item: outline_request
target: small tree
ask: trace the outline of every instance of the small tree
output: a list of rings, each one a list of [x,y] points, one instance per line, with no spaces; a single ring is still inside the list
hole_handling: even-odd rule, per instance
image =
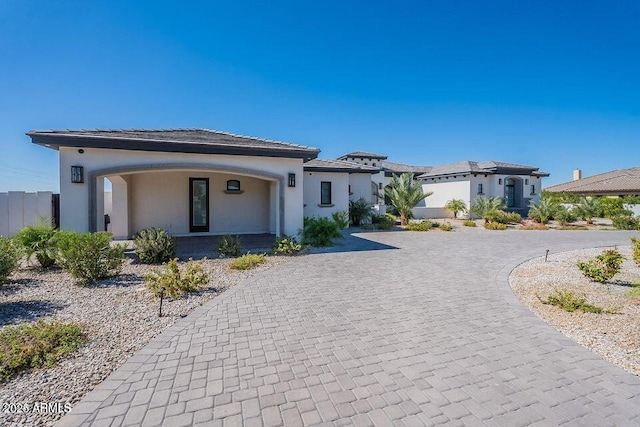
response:
[[[424,193],[420,184],[415,181],[412,173],[403,173],[403,174],[393,176],[389,185],[385,188],[385,192],[391,201],[391,204],[397,209],[400,216],[401,225],[406,225],[411,217],[413,208],[421,201],[432,194],[432,192]]]
[[[352,226],[359,226],[363,220],[364,221],[370,217],[371,213],[371,205],[362,197],[355,201],[349,201],[349,216]]]
[[[472,203],[470,208],[470,212],[484,219],[486,223],[492,222],[492,218],[496,217],[500,212],[504,210],[505,206],[503,200],[498,197],[493,198],[489,198],[482,196],[478,196]]]
[[[588,223],[586,224],[593,224],[593,218],[597,217],[601,214],[602,210],[602,205],[600,200],[594,197],[590,198],[583,197],[578,205],[575,209],[579,217],[580,217]]]
[[[529,217],[541,223],[541,224],[545,224],[549,222],[549,220],[553,219],[559,211],[561,207],[558,203],[553,200],[549,198],[542,198],[537,204],[532,201],[529,205]]]
[[[451,212],[453,213],[453,219],[457,218],[458,212],[467,212],[467,207],[465,202],[461,199],[451,199],[445,204],[445,208]]]

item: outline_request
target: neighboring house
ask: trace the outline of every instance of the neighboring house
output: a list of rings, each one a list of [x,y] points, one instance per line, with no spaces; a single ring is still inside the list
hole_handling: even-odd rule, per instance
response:
[[[640,167],[617,170],[583,178],[580,168],[574,171],[574,180],[569,182],[545,188],[547,192],[560,193],[564,192],[587,196],[600,196],[615,197],[629,195],[636,195],[640,196]]]
[[[466,161],[432,167],[430,171],[417,177],[422,181],[424,193],[430,192],[434,193],[425,199],[425,209],[416,209],[416,216],[428,218],[446,217],[451,214],[445,209],[445,204],[452,199],[462,199],[468,206],[479,196],[503,198],[508,210],[517,212],[524,216],[528,213],[528,206],[531,201],[535,202],[539,201],[542,184],[542,178],[550,175],[541,171],[536,167],[493,161],[483,162]]]
[[[34,143],[58,150],[60,154],[60,200],[61,228],[82,232],[104,230],[104,179],[112,182],[112,206],[111,229],[115,237],[128,237],[146,227],[161,227],[176,235],[195,233],[249,233],[296,234],[303,224],[303,163],[317,157],[319,149],[299,145],[202,129],[174,129],[168,130],[70,130],[32,131],[28,133]]]
[[[353,162],[338,160],[315,159],[304,163],[304,216],[323,216],[330,217],[335,211],[349,211],[349,200],[356,200],[361,197],[367,198],[370,193],[371,174],[379,172],[377,168],[372,166],[367,166]]]

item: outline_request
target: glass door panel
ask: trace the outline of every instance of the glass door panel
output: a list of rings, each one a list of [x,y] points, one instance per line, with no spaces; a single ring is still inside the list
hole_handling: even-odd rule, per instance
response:
[[[190,178],[190,232],[209,232],[209,178]]]

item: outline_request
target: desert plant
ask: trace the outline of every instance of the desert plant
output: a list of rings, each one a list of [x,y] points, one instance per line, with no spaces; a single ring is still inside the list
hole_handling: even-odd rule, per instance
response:
[[[632,252],[632,258],[635,262],[636,264],[640,266],[640,240],[635,238],[631,238],[632,244],[633,245]]]
[[[349,215],[352,226],[360,226],[362,222],[367,220],[371,214],[371,205],[362,197],[355,201],[349,201]]]
[[[174,239],[161,228],[148,228],[140,231],[134,236],[135,252],[140,262],[147,264],[155,264],[169,261],[175,257],[176,249]]]
[[[111,245],[111,233],[103,232],[81,234],[73,232],[62,232],[58,244],[59,250],[57,262],[60,266],[83,284],[90,284],[102,279],[119,274],[123,264],[125,247],[121,245]]]
[[[470,227],[477,227],[477,225],[476,221],[471,219],[468,219],[463,221],[463,226]]]
[[[0,285],[4,283],[10,275],[14,273],[18,268],[22,255],[19,249],[12,239],[6,238],[0,236]]]
[[[632,288],[626,292],[626,296],[630,298],[640,298],[640,282],[636,282],[636,283],[631,284]]]
[[[466,204],[464,200],[460,199],[455,199],[455,198],[446,202],[445,207],[448,211],[452,212],[454,220],[456,218],[457,218],[458,213],[461,212],[467,212],[468,209]]]
[[[280,236],[282,237],[277,237],[275,242],[272,248],[273,254],[291,254],[299,252],[303,248],[297,241],[295,237],[291,237],[286,235]]]
[[[589,224],[593,224],[593,218],[598,217],[602,211],[602,207],[600,199],[594,197],[590,198],[582,197],[580,202],[574,209],[577,215],[584,220]]]
[[[328,246],[333,245],[333,240],[337,238],[344,238],[337,224],[329,218],[323,217],[304,217],[304,226],[302,236],[302,243],[314,246]]]
[[[624,256],[614,249],[606,250],[595,258],[586,262],[581,262],[577,263],[578,268],[582,271],[585,276],[594,281],[604,283],[614,277],[620,270],[620,268],[624,260]]]
[[[577,217],[572,210],[570,210],[561,205],[560,205],[557,211],[554,216],[554,220],[555,219],[563,226],[576,221]]]
[[[78,325],[64,322],[39,320],[37,322],[8,326],[0,331],[0,379],[8,380],[27,369],[54,366],[60,359],[76,350],[87,341],[86,336]]]
[[[332,217],[333,221],[337,224],[340,229],[344,229],[348,227],[349,226],[350,216],[349,211],[341,210],[343,211],[337,211],[332,213]]]
[[[451,224],[447,223],[442,223],[444,224],[440,224],[439,229],[443,231],[451,231],[453,230],[453,226]]]
[[[379,215],[373,214],[371,217],[371,222],[375,227],[377,229],[384,230],[388,230],[392,228],[395,223],[394,217],[386,215]]]
[[[234,257],[240,256],[241,252],[241,242],[239,236],[235,235],[225,234],[221,239],[218,244],[217,250],[219,254],[223,256]]]
[[[490,220],[493,216],[495,219],[499,213],[503,211],[505,207],[504,203],[502,199],[498,197],[494,198],[488,198],[484,196],[479,196],[473,201],[469,210],[471,213],[481,218],[485,219],[485,222],[494,222]]]
[[[249,270],[265,262],[266,260],[266,254],[253,254],[247,253],[238,258],[234,259],[229,265],[230,268],[238,270]]]
[[[630,216],[634,214],[631,211],[624,209],[624,205],[628,203],[626,199],[621,197],[611,198],[606,197],[599,199],[601,204],[601,214],[603,217],[612,219],[619,216]]]
[[[548,198],[541,198],[539,202],[534,204],[533,200],[529,205],[529,217],[543,224],[547,224],[551,219],[553,219],[559,210],[560,206],[558,203]]]
[[[14,236],[14,240],[21,246],[26,256],[28,263],[34,255],[42,268],[48,268],[55,264],[58,249],[57,245],[58,231],[49,223],[44,219],[40,219],[36,225],[25,227]]]
[[[178,299],[186,292],[194,292],[209,282],[209,274],[204,265],[206,258],[196,262],[191,257],[181,271],[177,258],[173,258],[167,263],[163,263],[164,270],[156,270],[150,273],[145,276],[145,282],[147,286],[155,295],[159,296],[164,293],[174,299]]]
[[[601,307],[592,305],[588,303],[586,297],[581,295],[577,295],[572,291],[567,291],[555,289],[553,293],[547,296],[547,298],[543,300],[538,295],[538,299],[544,304],[556,306],[567,312],[573,312],[576,310],[580,310],[584,312],[593,313],[613,312],[612,310],[606,311]]]
[[[624,230],[635,230],[640,228],[640,220],[632,216],[623,215],[619,215],[612,218],[612,222],[613,226],[617,229]]]
[[[407,230],[412,231],[428,231],[432,229],[434,224],[430,221],[422,221],[420,222],[409,222],[405,227]]]
[[[507,230],[507,225],[503,223],[497,222],[485,222],[484,227],[485,229],[492,230]]]
[[[389,198],[392,204],[397,210],[400,216],[401,225],[406,225],[411,217],[413,209],[417,206],[418,203],[433,193],[424,193],[420,184],[414,180],[414,175],[411,173],[404,173],[400,175],[394,175],[391,180],[389,185],[385,189],[385,193]]]
[[[548,227],[544,224],[543,223],[529,222],[530,223],[525,223],[518,228],[521,230],[548,230]]]

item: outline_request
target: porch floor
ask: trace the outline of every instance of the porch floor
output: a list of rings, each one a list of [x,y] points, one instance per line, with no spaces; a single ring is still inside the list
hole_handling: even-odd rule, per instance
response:
[[[202,236],[175,237],[177,256],[181,259],[186,259],[190,258],[198,259],[203,257],[214,258],[218,258],[217,248],[219,241],[224,237],[220,235]],[[243,252],[250,251],[254,254],[271,250],[276,238],[275,234],[242,234],[240,237],[241,247]]]

